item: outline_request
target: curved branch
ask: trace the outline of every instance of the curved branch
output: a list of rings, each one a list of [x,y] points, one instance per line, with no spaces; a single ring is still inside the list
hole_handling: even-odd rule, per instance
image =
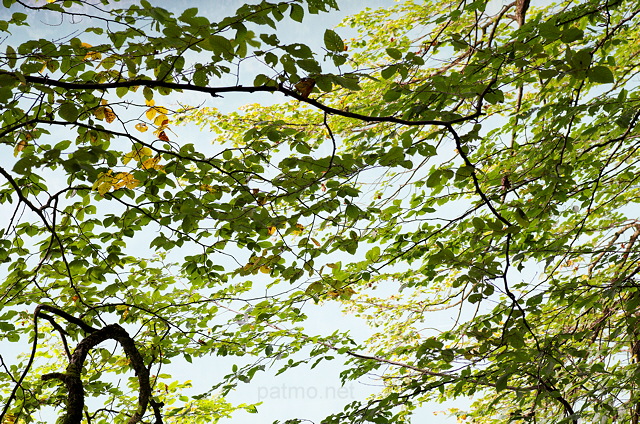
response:
[[[66,386],[68,393],[65,415],[60,419],[61,424],[80,424],[83,418],[84,400],[85,393],[81,377],[81,372],[89,351],[97,345],[109,339],[117,341],[122,347],[138,377],[139,387],[138,408],[128,421],[129,424],[139,423],[145,413],[151,397],[151,389],[149,381],[149,372],[145,365],[144,361],[133,340],[123,328],[117,324],[111,324],[93,332],[81,341],[74,351],[65,372],[45,374],[40,378],[44,381],[54,379],[62,381]]]

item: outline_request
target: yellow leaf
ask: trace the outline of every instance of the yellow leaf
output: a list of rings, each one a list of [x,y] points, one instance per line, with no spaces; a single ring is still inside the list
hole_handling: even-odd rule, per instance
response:
[[[157,116],[156,116],[154,120],[154,125],[159,126],[166,125],[169,121],[166,115],[162,114]]]
[[[85,55],[84,59],[85,61],[94,60],[99,60],[102,58],[102,54],[100,52],[90,51]]]
[[[198,188],[204,191],[208,191],[206,192],[212,193],[216,191],[213,187],[207,184],[201,184]]]
[[[93,112],[94,116],[98,119],[100,120],[104,120],[105,116],[105,108],[103,107],[97,107]]]
[[[111,123],[116,119],[116,115],[111,108],[105,107],[104,110],[105,120],[108,122],[106,123]]]
[[[142,161],[145,158],[151,157],[153,155],[153,151],[147,147],[141,147],[140,149],[134,150],[124,155],[122,160],[125,165],[130,161],[134,159],[138,161]]]
[[[16,415],[9,413],[7,414],[6,414],[2,424],[15,424],[16,422]]]
[[[111,179],[111,170],[110,170],[105,173],[103,172],[98,175],[98,177],[94,183],[92,187],[92,189],[96,189],[97,188],[99,184],[108,179]]]
[[[276,231],[276,227],[274,226],[269,226],[268,229],[268,233],[269,235],[273,235]]]
[[[107,105],[108,103],[109,102],[105,99],[102,99],[101,102],[102,105]]]
[[[14,156],[17,156],[19,152],[21,152],[28,144],[29,143],[25,140],[21,140],[21,141],[17,143],[14,149]]]
[[[155,105],[155,101],[152,99],[148,99],[150,100],[145,100],[145,104],[150,107],[153,107]]]
[[[271,269],[268,266],[264,265],[260,267],[260,271],[264,273],[270,273]]]
[[[152,120],[156,114],[156,112],[157,112],[155,108],[151,108],[146,111],[146,115],[147,119]]]
[[[300,235],[304,229],[304,228],[305,227],[300,224],[296,224],[296,228],[293,232],[294,235]]]
[[[148,130],[148,126],[144,123],[139,123],[135,125],[135,127],[138,131],[142,132],[146,132]]]
[[[140,181],[134,178],[132,174],[127,172],[123,172],[117,174],[115,178],[118,182],[114,185],[114,189],[125,187],[131,189],[137,187],[140,183]]]
[[[157,113],[166,115],[168,113],[168,109],[162,106],[156,106],[155,109],[157,112]]]
[[[157,156],[156,157],[150,158],[144,161],[141,166],[144,169],[162,169],[162,166],[158,165],[159,160],[160,162],[160,158],[161,157]]]
[[[109,182],[104,182],[100,184],[99,184],[97,188],[98,191],[100,195],[104,196],[112,187],[112,184]]]
[[[97,180],[93,183],[92,189],[96,190],[103,196],[112,188],[114,179],[112,175],[112,171],[110,170],[105,173],[99,173]]]
[[[82,44],[81,42],[81,46],[85,48],[90,48],[93,46],[87,43],[83,42]]]

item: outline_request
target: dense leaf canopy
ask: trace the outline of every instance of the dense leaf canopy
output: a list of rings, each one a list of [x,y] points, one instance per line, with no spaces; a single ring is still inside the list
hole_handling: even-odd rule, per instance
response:
[[[177,11],[142,2],[75,0],[4,0],[0,23],[0,207],[4,218],[0,232],[0,336],[2,347],[30,343],[25,355],[14,358],[4,351],[0,371],[1,423],[38,422],[41,409],[54,407],[60,423],[213,422],[254,405],[232,405],[224,398],[239,382],[250,383],[256,375],[334,359],[347,364],[339,377],[345,382],[375,375],[383,387],[374,397],[352,401],[324,422],[403,422],[424,402],[474,397],[469,407],[449,411],[463,423],[638,423],[640,419],[639,166],[640,5],[634,0],[560,0],[558,4],[443,0],[409,1],[349,16],[336,28],[314,27],[309,39],[292,40],[290,29],[340,7],[338,0],[294,0],[245,4],[225,18],[207,16],[195,7]],[[238,358],[226,377],[198,396],[183,396],[182,389],[199,376],[166,375],[163,365],[213,356]],[[305,329],[309,307],[334,304],[371,326],[371,337],[352,336],[339,327],[316,333]],[[44,24],[60,26],[55,38],[31,37]],[[449,313],[450,325],[433,327],[432,315]],[[238,110],[221,106],[228,98],[247,104]]]

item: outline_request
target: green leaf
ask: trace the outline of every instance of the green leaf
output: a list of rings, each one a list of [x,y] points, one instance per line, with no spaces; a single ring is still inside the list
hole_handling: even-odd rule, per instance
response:
[[[541,36],[550,41],[560,38],[562,34],[561,30],[557,27],[555,19],[540,23],[538,30]]]
[[[360,84],[359,86],[357,77],[353,76],[336,76],[334,79],[335,82],[345,88],[355,91],[360,91],[361,89]]]
[[[387,48],[386,51],[387,55],[389,55],[392,59],[396,60],[400,60],[402,57],[402,52],[399,50],[395,48]]]
[[[69,122],[76,122],[79,116],[79,112],[75,104],[70,102],[65,102],[59,107],[58,112],[59,116],[63,119]]]
[[[324,35],[324,42],[325,46],[329,51],[333,51],[340,52],[344,51],[345,47],[344,43],[342,39],[337,33],[330,29],[326,29]]]
[[[291,19],[298,22],[302,22],[304,17],[304,9],[300,5],[293,3],[295,4],[291,4],[291,8],[290,15]]]
[[[383,98],[386,101],[390,101],[388,102],[394,101],[400,98],[402,94],[399,90],[394,89],[390,89],[384,93]]]
[[[573,68],[578,69],[587,69],[591,62],[592,58],[592,54],[590,49],[583,49],[574,53],[571,57],[571,64]]]
[[[6,54],[8,61],[8,63],[7,63],[10,68],[14,68],[16,64],[17,60],[17,57],[15,49],[10,45],[7,45],[6,50]]]
[[[380,247],[376,246],[375,245],[372,249],[367,252],[365,256],[368,261],[373,262],[378,262],[376,261],[380,258],[380,254],[381,252]]]
[[[226,38],[222,36],[218,35],[212,35],[207,38],[207,44],[210,49],[215,52],[230,57],[233,51],[233,47],[230,41]]]
[[[387,67],[381,71],[381,77],[384,79],[389,79],[394,76],[398,69],[397,65],[393,65],[388,67]]]
[[[580,40],[584,37],[584,32],[580,29],[576,27],[570,27],[562,31],[561,40],[566,43],[570,43],[575,41]]]
[[[475,229],[479,231],[480,231],[484,230],[485,226],[485,224],[484,220],[478,217],[474,217],[472,220],[472,223]]]
[[[504,374],[497,379],[496,384],[496,391],[499,392],[504,390],[507,388],[508,382],[510,375],[508,374]]]
[[[431,173],[427,179],[426,183],[427,187],[432,188],[436,187],[441,184],[440,183],[441,178],[442,174],[442,170],[437,169]]]
[[[120,98],[124,97],[127,93],[128,93],[129,89],[128,87],[119,87],[117,88],[116,89],[116,95]]]
[[[590,81],[601,84],[612,83],[614,82],[614,76],[612,72],[609,67],[605,66],[594,66],[588,70],[588,77]]]

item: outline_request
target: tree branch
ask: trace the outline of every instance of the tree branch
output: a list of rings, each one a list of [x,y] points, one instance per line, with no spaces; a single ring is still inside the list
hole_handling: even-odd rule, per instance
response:
[[[68,391],[65,414],[61,417],[60,424],[80,424],[83,418],[84,400],[85,393],[81,377],[81,372],[89,351],[97,345],[109,339],[113,339],[121,345],[131,364],[138,378],[139,385],[138,408],[128,421],[129,424],[134,424],[139,422],[145,414],[151,395],[151,389],[149,381],[149,372],[145,365],[144,361],[133,340],[123,328],[117,324],[111,324],[93,332],[81,341],[74,351],[65,372],[45,374],[40,378],[44,381],[54,379],[62,381],[65,385]]]
[[[222,87],[206,87],[185,83],[177,83],[165,81],[139,79],[106,83],[80,83],[57,80],[33,75],[21,75],[20,79],[24,78],[26,82],[48,86],[63,88],[67,90],[105,90],[125,87],[129,88],[143,86],[153,88],[159,87],[182,91],[182,90],[205,93],[215,96],[225,93],[241,92],[245,93],[262,92],[272,93],[279,92],[287,96],[309,104],[329,114],[342,116],[368,122],[388,122],[411,126],[433,125],[440,126],[446,126],[464,122],[476,118],[482,114],[481,110],[478,108],[470,115],[446,121],[440,120],[408,120],[390,116],[369,116],[333,108],[308,97],[303,97],[294,90],[284,87],[281,83],[276,86],[272,85],[252,86],[253,87],[239,85]],[[10,75],[18,78],[14,73],[0,70],[0,75]],[[489,82],[486,91],[494,84],[495,78]]]

